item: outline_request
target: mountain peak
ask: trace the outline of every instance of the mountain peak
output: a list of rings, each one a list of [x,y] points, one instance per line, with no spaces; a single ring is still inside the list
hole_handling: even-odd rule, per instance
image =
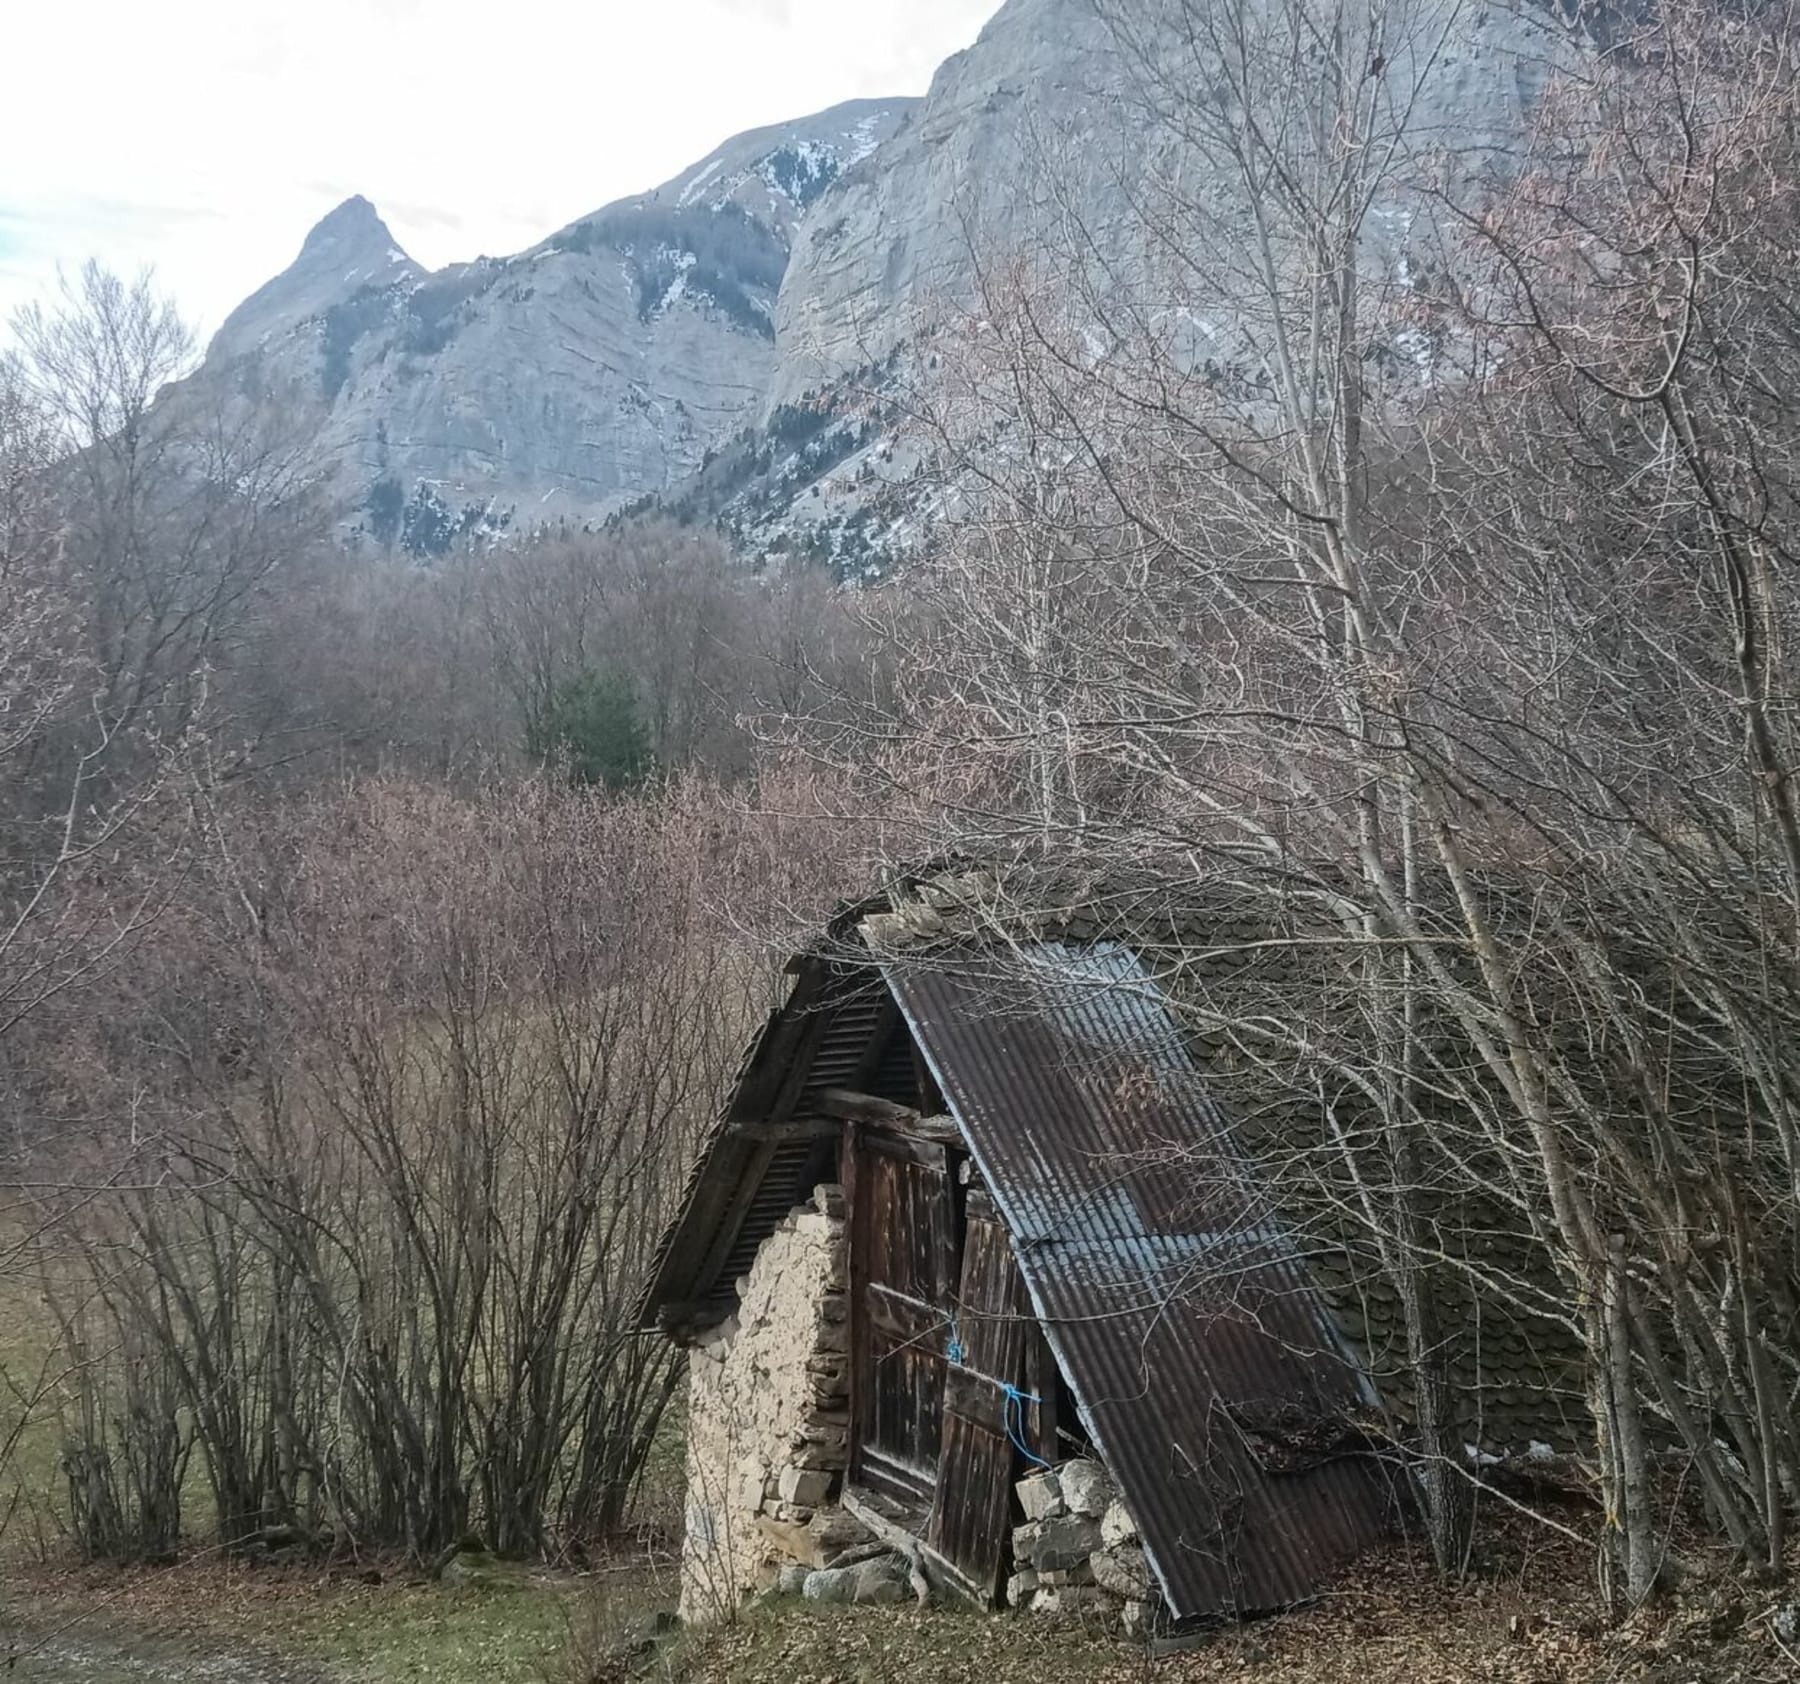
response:
[[[295,260],[242,304],[223,324],[208,351],[209,360],[226,360],[257,348],[270,334],[286,330],[369,287],[383,287],[413,280],[425,273],[399,245],[372,203],[359,194],[340,203],[310,229]]]
[[[361,195],[353,195],[343,201],[315,224],[303,243],[301,259],[325,249],[372,248],[378,244],[384,251],[391,249],[405,258],[387,226],[373,204]]]

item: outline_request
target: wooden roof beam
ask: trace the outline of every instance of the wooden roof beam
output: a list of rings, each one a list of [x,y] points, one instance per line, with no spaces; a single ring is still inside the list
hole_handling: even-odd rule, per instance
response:
[[[817,1099],[818,1108],[827,1115],[843,1121],[861,1122],[900,1128],[915,1127],[925,1120],[917,1109],[848,1088],[831,1088],[823,1091]]]
[[[950,1116],[926,1116],[914,1108],[851,1089],[831,1088],[823,1091],[816,1099],[817,1110],[841,1121],[862,1123],[930,1140],[954,1143],[960,1142],[961,1130]]]

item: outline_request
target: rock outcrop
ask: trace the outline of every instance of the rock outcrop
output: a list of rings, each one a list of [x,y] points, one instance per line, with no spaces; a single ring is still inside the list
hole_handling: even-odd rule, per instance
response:
[[[943,64],[911,124],[862,167],[848,173],[800,234],[780,302],[779,327],[784,354],[771,400],[782,403],[885,357],[940,309],[967,303],[981,261],[1032,242],[1054,220],[1056,194],[1069,191],[1073,204],[1116,218],[1118,197],[1111,163],[1127,154],[1144,120],[1128,121],[1117,109],[1123,78],[1109,34],[1090,0],[1007,0],[973,46]]]

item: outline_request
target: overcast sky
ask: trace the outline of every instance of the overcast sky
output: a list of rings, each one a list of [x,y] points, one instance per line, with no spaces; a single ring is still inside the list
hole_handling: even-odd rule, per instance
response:
[[[734,133],[857,97],[923,92],[937,63],[972,40],[1000,0],[58,0],[10,7],[4,31],[8,72],[0,102],[0,324],[18,303],[54,285],[55,270],[97,255],[120,270],[153,263],[162,284],[208,333],[236,302],[291,261],[310,225],[356,192],[372,199],[401,243],[425,266],[516,250],[613,199],[657,185]]]

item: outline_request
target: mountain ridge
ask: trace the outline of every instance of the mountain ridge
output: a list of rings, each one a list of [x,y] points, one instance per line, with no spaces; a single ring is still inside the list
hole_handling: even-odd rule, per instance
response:
[[[314,395],[318,440],[354,529],[377,544],[428,553],[469,531],[594,522],[657,503],[718,524],[748,552],[807,554],[852,572],[893,552],[892,534],[917,528],[905,486],[920,460],[878,419],[880,385],[933,318],[977,304],[983,263],[1012,251],[1060,256],[1081,245],[1116,248],[1118,274],[1161,294],[1119,183],[1151,178],[1165,163],[1128,56],[1089,0],[1005,0],[971,46],[942,64],[923,98],[854,101],[731,137],[657,188],[604,205],[517,254],[424,271],[401,250],[367,200],[348,199],[310,232],[295,263],[236,310],[210,348],[202,378],[264,391],[273,383]],[[1523,132],[1565,33],[1538,0],[1470,0],[1442,42],[1416,120],[1477,154]],[[1402,278],[1412,212],[1396,202],[1374,207],[1367,261]]]
[[[354,526],[376,542],[430,551],[472,526],[597,519],[644,493],[669,487],[700,467],[710,450],[760,415],[773,379],[775,301],[794,232],[821,194],[905,123],[914,99],[858,100],[731,137],[665,183],[603,206],[517,254],[424,270],[396,243],[374,206],[358,195],[335,208],[308,233],[294,262],[232,313],[209,346],[197,384],[244,397],[276,387],[303,394],[313,410],[315,447]]]

